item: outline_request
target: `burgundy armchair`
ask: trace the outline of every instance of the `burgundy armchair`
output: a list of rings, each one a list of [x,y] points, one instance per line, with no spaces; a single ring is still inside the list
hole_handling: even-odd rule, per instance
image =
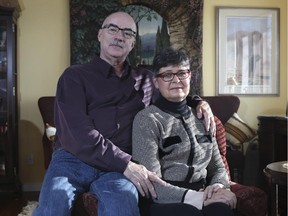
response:
[[[240,104],[240,99],[236,96],[231,95],[233,96],[209,96],[203,97],[205,96],[201,97],[208,102],[212,110],[214,115],[220,120],[223,125],[230,119],[232,115],[238,111]],[[226,145],[227,146],[227,150],[226,158],[229,165],[230,176],[231,176],[232,181],[239,183],[243,183],[244,169],[245,162],[245,158],[242,152],[235,150],[231,149],[230,147]]]
[[[237,169],[242,169],[244,162],[240,161],[240,167],[238,161],[240,157],[235,159],[234,152],[226,151],[226,138],[225,129],[223,125],[238,109],[240,102],[239,98],[235,96],[212,96],[208,97],[202,97],[209,103],[212,110],[215,115],[216,124],[217,128],[216,137],[221,155],[231,180],[230,186],[232,191],[237,195],[237,216],[265,216],[267,211],[267,196],[265,192],[258,188],[253,186],[247,186],[234,182],[231,174]],[[44,154],[45,168],[47,168],[50,162],[53,149],[53,143],[47,138],[45,130],[46,123],[54,127],[54,103],[55,97],[51,96],[46,96],[39,98],[38,103],[44,126],[44,133],[42,139]],[[97,198],[87,192],[79,195],[72,211],[72,215],[83,216],[98,216],[97,210],[98,206]],[[232,153],[232,157],[228,157],[228,153]]]

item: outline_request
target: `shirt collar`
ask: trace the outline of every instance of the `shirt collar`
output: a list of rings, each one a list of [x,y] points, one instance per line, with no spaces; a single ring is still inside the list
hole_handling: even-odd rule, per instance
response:
[[[96,56],[91,62],[93,64],[97,64],[97,68],[102,74],[108,78],[109,77],[117,75],[115,73],[115,72],[114,68],[107,62],[104,60]],[[131,69],[131,67],[129,63],[125,60],[124,65],[124,72],[122,76],[122,77],[126,77],[129,76]]]

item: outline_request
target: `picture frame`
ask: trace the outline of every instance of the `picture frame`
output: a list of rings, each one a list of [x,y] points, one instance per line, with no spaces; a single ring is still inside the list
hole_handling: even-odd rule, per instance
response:
[[[216,95],[244,95],[267,96],[279,96],[280,82],[279,59],[279,18],[280,8],[259,8],[225,7],[216,7]]]

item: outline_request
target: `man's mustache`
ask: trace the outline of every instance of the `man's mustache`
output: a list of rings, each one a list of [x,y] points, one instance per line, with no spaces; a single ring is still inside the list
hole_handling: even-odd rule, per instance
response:
[[[115,41],[111,43],[110,42],[110,46],[117,46],[121,48],[123,48],[122,44],[123,43],[119,41]]]

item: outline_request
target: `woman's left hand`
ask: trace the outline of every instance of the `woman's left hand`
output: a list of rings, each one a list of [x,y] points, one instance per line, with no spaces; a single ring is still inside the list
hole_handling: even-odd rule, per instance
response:
[[[220,189],[224,187],[224,185],[220,184],[212,184],[214,185],[210,185],[205,188],[203,196],[204,201],[211,198],[213,194],[214,193],[215,193]],[[203,192],[203,189],[202,190]]]
[[[212,197],[205,200],[204,201],[204,206],[206,206],[213,203],[217,202],[221,202],[227,204],[231,209],[235,209],[237,205],[237,199],[235,194],[229,190],[228,190],[224,188],[219,188],[217,191],[212,194]]]

